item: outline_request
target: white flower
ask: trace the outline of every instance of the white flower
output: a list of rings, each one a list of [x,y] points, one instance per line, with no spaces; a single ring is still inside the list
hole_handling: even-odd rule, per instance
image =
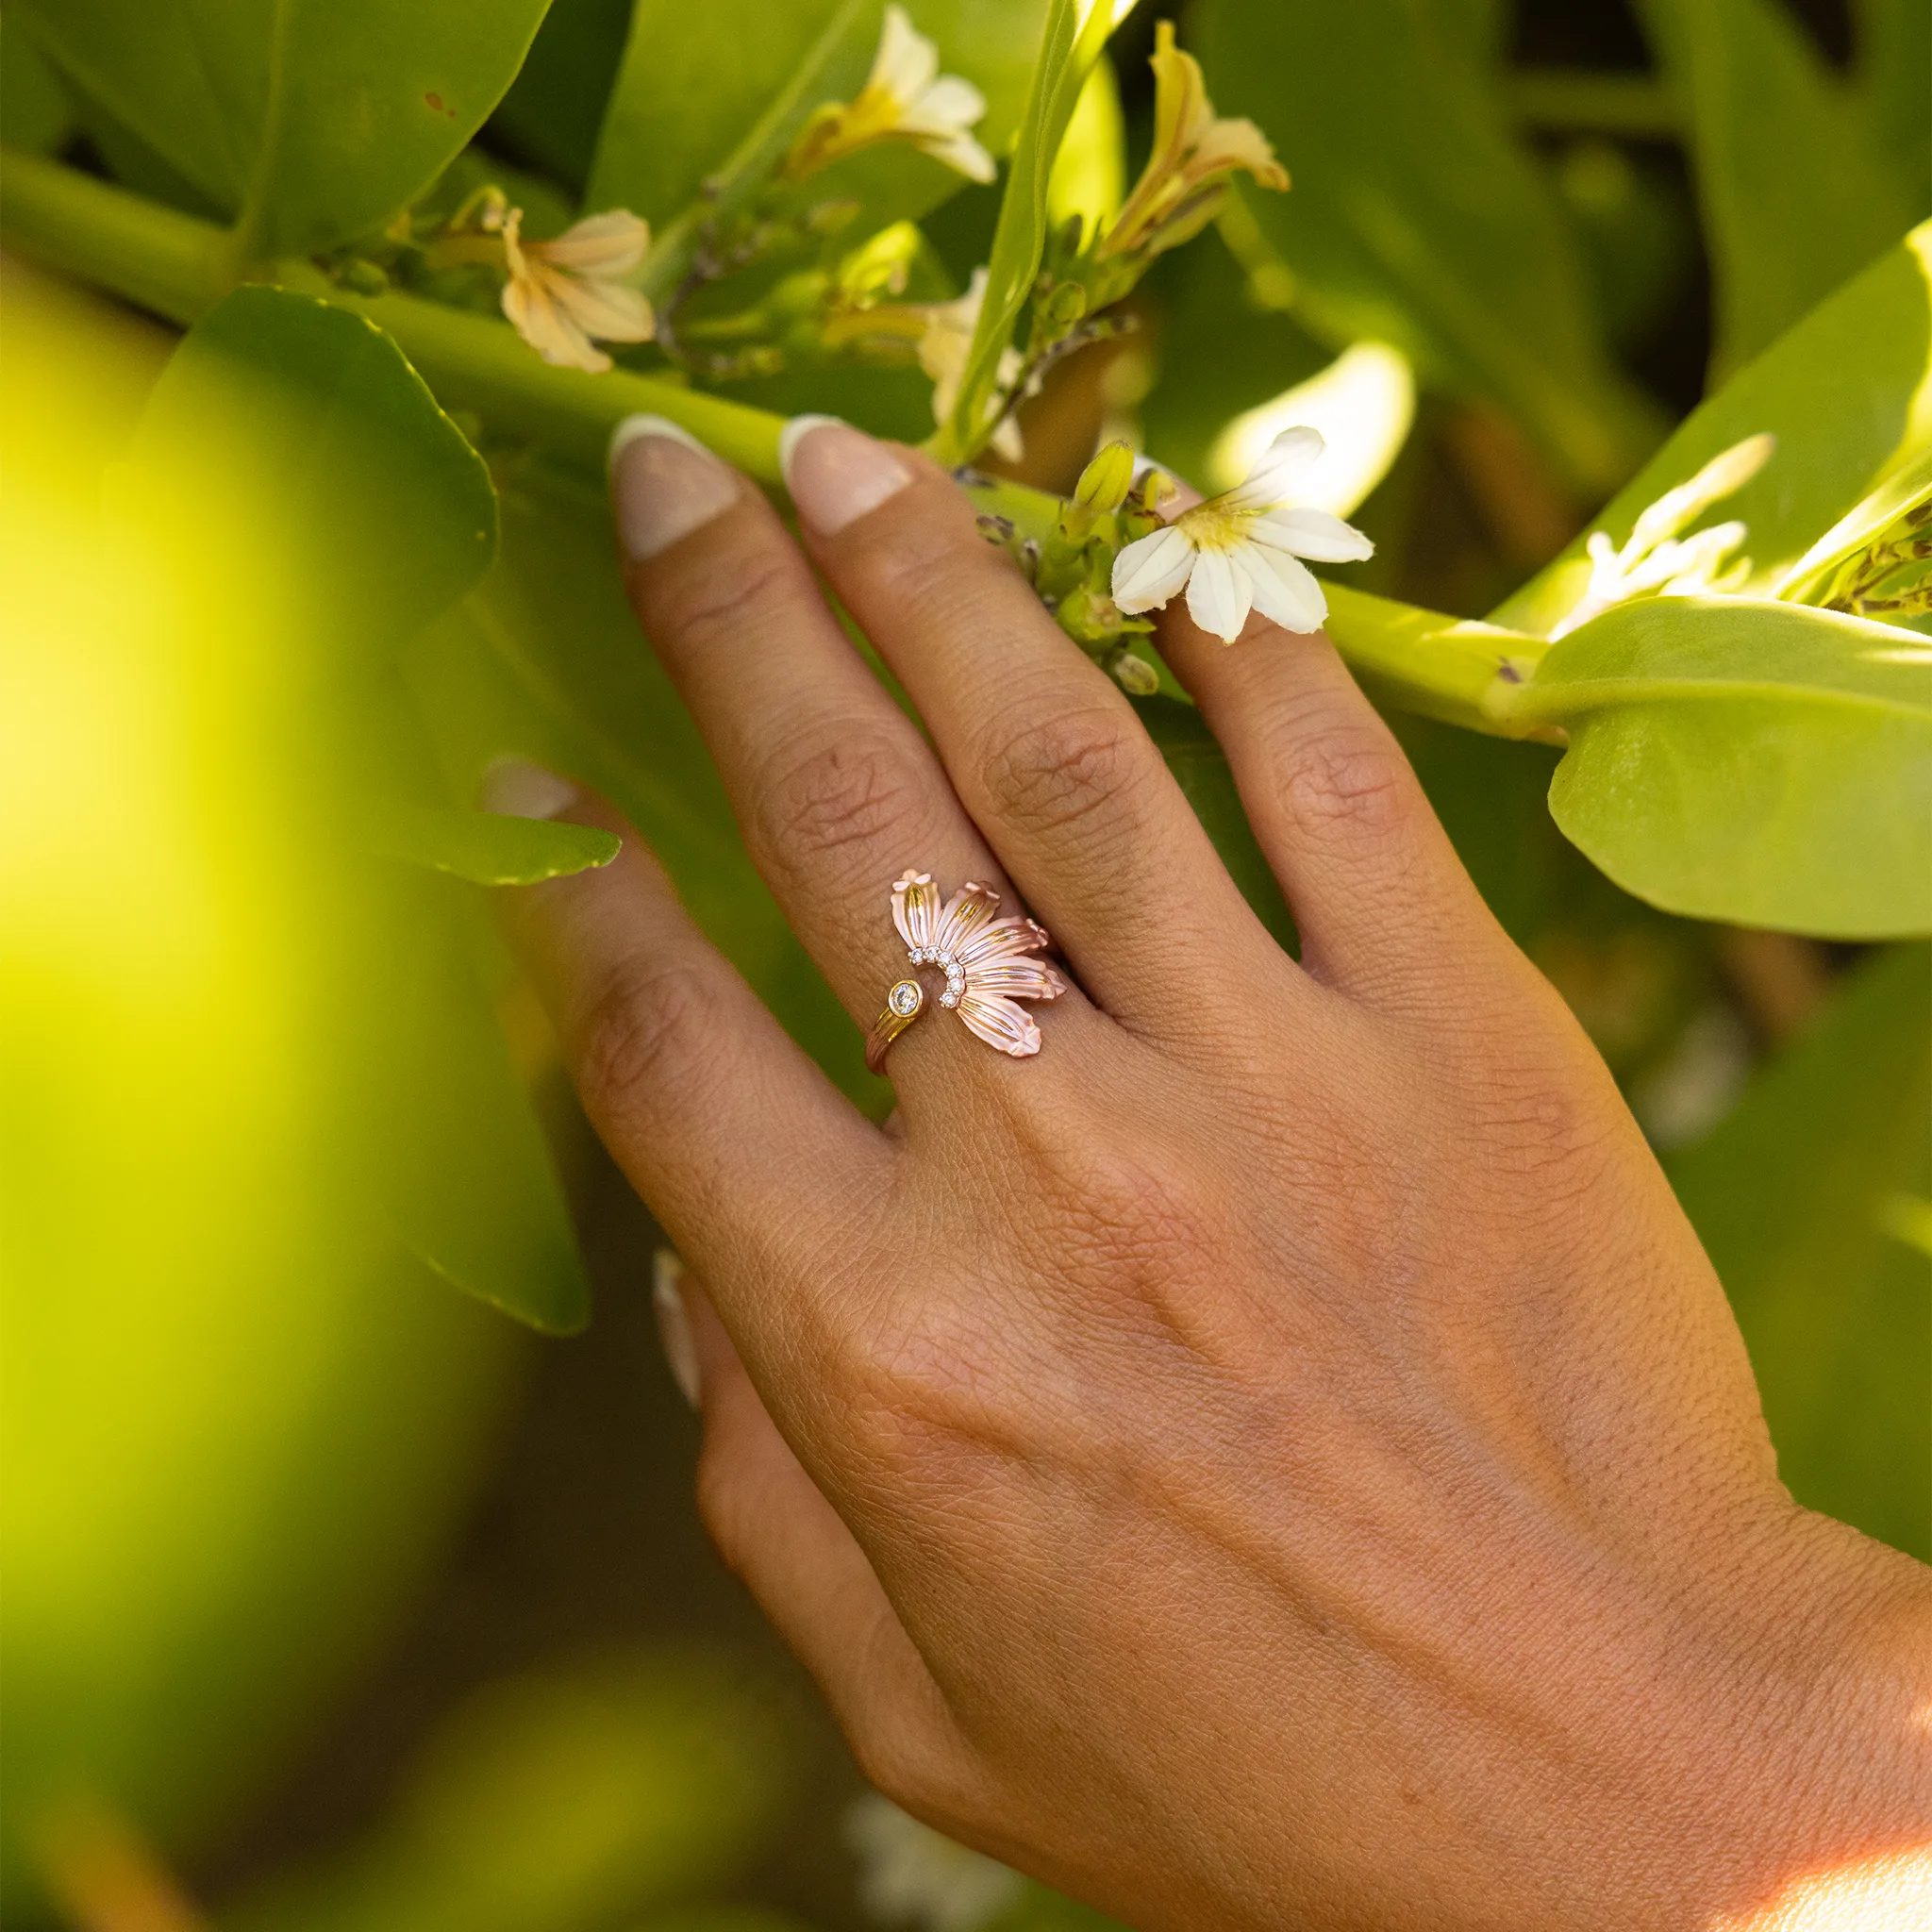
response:
[[[877,1794],[868,1794],[855,1804],[846,1818],[846,1837],[860,1859],[859,1900],[870,1916],[884,1923],[911,1923],[928,1932],[976,1932],[1017,1901],[1024,1883],[1017,1873],[931,1830]]]
[[[511,208],[501,218],[501,239],[508,278],[501,295],[504,312],[521,335],[550,363],[600,374],[612,368],[610,358],[592,346],[595,341],[638,341],[649,340],[655,325],[646,296],[622,280],[641,265],[649,246],[649,225],[626,209],[611,210],[583,219],[551,242],[525,243],[520,235],[522,209]]]
[[[987,289],[988,269],[983,266],[974,269],[967,292],[952,301],[923,306],[924,326],[917,350],[921,367],[933,381],[932,405],[935,421],[942,425],[949,420],[957,404]],[[1022,358],[1011,345],[1003,351],[996,372],[998,391],[989,401],[989,411],[1005,409],[1008,391],[1020,373]],[[989,441],[994,453],[1009,461],[1018,461],[1024,451],[1018,422],[1007,414]]]
[[[1715,503],[1732,494],[1757,474],[1775,449],[1775,438],[1763,432],[1724,449],[1684,483],[1665,492],[1640,514],[1624,545],[1617,547],[1604,531],[1592,532],[1585,544],[1591,570],[1582,595],[1549,635],[1557,640],[1612,607],[1646,595],[1675,596],[1723,594],[1740,590],[1752,575],[1752,559],[1737,553],[1748,537],[1747,525],[1733,519],[1683,538],[1677,534]]]
[[[941,75],[938,46],[916,29],[903,6],[892,4],[885,8],[882,34],[871,73],[858,96],[850,105],[831,104],[817,109],[801,129],[784,167],[787,177],[796,180],[845,155],[879,142],[897,141],[919,148],[976,183],[991,183],[997,173],[992,157],[970,132],[987,111],[980,90],[960,76]]]
[[[1335,562],[1366,559],[1374,547],[1363,534],[1326,510],[1291,506],[1291,488],[1320,457],[1325,444],[1319,431],[1302,425],[1280,433],[1241,485],[1183,512],[1166,527],[1125,546],[1114,560],[1112,596],[1122,611],[1136,613],[1163,607],[1185,587],[1190,613],[1199,627],[1231,643],[1239,636],[1252,608],[1288,630],[1303,633],[1318,630],[1328,611],[1321,585],[1298,558]]]

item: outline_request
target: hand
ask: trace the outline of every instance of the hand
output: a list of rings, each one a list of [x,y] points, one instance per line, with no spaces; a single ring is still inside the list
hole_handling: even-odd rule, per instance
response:
[[[694,928],[634,834],[611,868],[509,894],[508,924],[553,1013],[591,1118],[706,1289],[688,1310],[706,1428],[699,1493],[710,1533],[822,1685],[873,1781],[932,1824],[1143,1927],[1679,1927],[1806,1923],[1806,1898],[1907,1897],[1931,1830],[1932,1591],[1920,1566],[1794,1507],[1777,1482],[1746,1358],[1719,1286],[1605,1070],[1557,998],[1491,920],[1391,737],[1325,642],[1254,625],[1232,649],[1171,620],[1161,647],[1218,736],[1303,936],[1297,964],[1244,904],[1123,694],[1056,627],[948,478],[916,454],[828,425],[793,440],[789,471],[810,562],[755,489],[675,433],[634,436],[615,465],[621,533],[639,616],[706,734],[758,868],[858,1025],[908,968],[888,899],[906,868],[990,884],[1048,925],[1078,990],[1039,1008],[1040,1055],[1011,1059],[932,1010],[891,1049],[900,1110],[880,1129],[840,1097]],[[933,734],[924,741],[849,645],[813,582],[814,562],[903,683]],[[608,809],[558,785],[539,806],[610,825]]]

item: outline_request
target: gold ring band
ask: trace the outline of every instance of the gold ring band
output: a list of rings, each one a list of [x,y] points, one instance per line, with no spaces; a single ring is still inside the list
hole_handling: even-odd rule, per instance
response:
[[[898,981],[890,989],[883,1010],[868,1035],[865,1051],[866,1065],[874,1074],[883,1074],[888,1051],[895,1040],[920,1018],[925,1008],[925,991],[917,980],[908,978]]]

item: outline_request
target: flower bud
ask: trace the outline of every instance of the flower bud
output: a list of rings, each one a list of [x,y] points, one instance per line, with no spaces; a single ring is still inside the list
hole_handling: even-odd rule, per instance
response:
[[[1159,687],[1158,674],[1151,664],[1126,648],[1121,648],[1108,662],[1107,668],[1122,689],[1131,696],[1148,697],[1158,694]]]
[[[1133,482],[1134,454],[1125,441],[1118,440],[1107,443],[1086,466],[1075,487],[1074,501],[1081,506],[1103,512],[1116,511],[1123,504]]]

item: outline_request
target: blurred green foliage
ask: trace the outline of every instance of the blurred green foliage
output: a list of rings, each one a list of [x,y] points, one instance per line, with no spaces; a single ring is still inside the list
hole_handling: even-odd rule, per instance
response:
[[[660,408],[775,485],[774,409],[822,408],[908,437],[932,427],[930,377],[910,359],[806,352],[849,255],[902,216],[925,225],[908,305],[991,273],[941,448],[979,459],[982,416],[1070,216],[1109,214],[1152,133],[1137,18],[1099,67],[1111,15],[1059,0],[912,0],[946,72],[976,83],[1003,183],[981,189],[904,142],[847,156],[786,200],[772,176],[815,108],[858,93],[880,35],[880,0],[369,4],[13,0],[0,71],[10,241],[194,328],[176,339],[9,268],[0,533],[17,618],[0,653],[0,1193],[5,1879],[9,1924],[42,1912],[48,1820],[105,1804],[173,1857],[219,1839],[421,1586],[469,1489],[512,1361],[511,1330],[434,1276],[554,1332],[590,1310],[559,1172],[528,1095],[550,1066],[474,888],[605,861],[598,837],[469,808],[494,758],[529,756],[597,785],[639,825],[707,929],[849,1094],[883,1108],[852,1028],[749,862],[709,759],[624,601],[595,453],[623,413]],[[1131,295],[1135,335],[1069,358],[1022,411],[1032,481],[1064,488],[1104,434],[1128,432],[1197,482],[1228,426],[1367,339],[1400,350],[1423,392],[1413,433],[1358,512],[1380,552],[1332,583],[1333,635],[1398,726],[1458,849],[1500,919],[1566,993],[1633,1096],[1671,1090],[1670,1172],[1738,1307],[1787,1479],[1801,1501],[1932,1555],[1928,1257],[1926,952],[1907,940],[1932,926],[1932,732],[1924,525],[1932,476],[1932,17],[1920,0],[1859,0],[1844,73],[1780,0],[1641,0],[1648,72],[1612,71],[1565,9],[1489,0],[1199,0],[1182,18],[1220,114],[1252,116],[1294,177],[1289,194],[1244,193]],[[573,1932],[784,1932],[757,1883],[803,1761],[783,1701],[714,1651],[562,1658],[481,1690],[436,1732],[379,1818],[224,1911],[239,1928],[496,1924]],[[691,311],[715,325],[791,292],[791,328],[742,383],[640,342],[608,376],[544,367],[495,316],[499,279],[419,248],[491,185],[526,208],[529,236],[623,205],[657,230],[639,281],[664,307],[708,251],[746,255]],[[1741,521],[1749,572],[1716,596],[1624,602],[1571,628],[1591,559],[1727,449],[1769,432],[1771,459],[1682,532]],[[1286,943],[1293,927],[1199,714],[1169,693],[1141,712],[1249,899]],[[1774,927],[1790,975],[1768,994],[1718,921]],[[1103,1922],[1031,1885],[994,1922],[1008,1932]],[[1059,505],[1021,481],[981,497],[1050,529]],[[1573,68],[1522,63],[1526,25],[1577,48]]]

